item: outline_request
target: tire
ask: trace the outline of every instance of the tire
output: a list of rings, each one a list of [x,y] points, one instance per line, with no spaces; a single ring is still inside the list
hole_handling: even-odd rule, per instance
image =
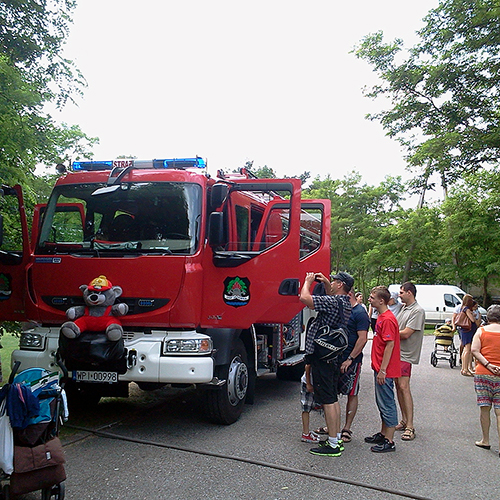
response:
[[[452,354],[450,357],[449,361],[450,367],[451,368],[453,369],[456,365],[456,355]]]
[[[297,364],[292,366],[277,366],[276,376],[278,380],[287,381],[300,381],[305,369],[305,362],[301,362]]]
[[[231,351],[230,357],[231,361],[228,365],[222,365],[216,368],[215,375],[221,380],[226,380],[225,384],[219,387],[212,388],[212,387],[206,389],[204,395],[203,408],[208,420],[216,424],[229,425],[237,421],[242,413],[248,389],[249,377],[249,370],[247,358],[247,354],[242,342],[239,338]]]
[[[41,496],[41,500],[51,500],[52,498],[55,500],[64,500],[65,496],[65,483],[64,481],[52,487],[42,489]]]
[[[1,492],[2,497],[1,495],[2,500],[9,500],[11,499],[10,490],[10,485],[6,484],[5,484],[2,489]]]
[[[432,366],[436,367],[438,363],[438,359],[435,353],[433,351],[431,354],[431,358],[430,363],[431,361]]]
[[[83,389],[79,387],[75,384],[68,384],[65,389],[67,394],[68,404],[70,410],[80,410],[88,408],[92,408],[97,406],[101,398],[100,394],[92,391],[88,389]]]

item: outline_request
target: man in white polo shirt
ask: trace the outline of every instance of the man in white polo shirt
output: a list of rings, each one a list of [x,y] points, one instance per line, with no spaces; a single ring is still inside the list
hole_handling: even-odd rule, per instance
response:
[[[405,282],[400,288],[399,296],[403,306],[397,315],[400,333],[401,369],[401,378],[395,379],[398,399],[401,412],[401,420],[395,429],[403,431],[401,439],[405,441],[410,441],[415,438],[414,417],[414,409],[413,400],[410,388],[410,380],[412,365],[419,363],[421,353],[425,323],[425,311],[416,301],[417,290],[414,284],[410,282]]]

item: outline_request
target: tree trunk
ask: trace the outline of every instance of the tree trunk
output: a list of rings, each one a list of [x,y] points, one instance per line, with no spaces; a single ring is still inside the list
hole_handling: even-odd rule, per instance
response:
[[[415,248],[416,244],[415,240],[413,240],[408,251],[408,258],[405,264],[404,272],[403,274],[402,283],[409,281],[412,266],[413,262],[412,258]],[[417,209],[421,209],[424,204],[425,196],[427,187],[428,175],[425,178],[419,200],[418,204]]]

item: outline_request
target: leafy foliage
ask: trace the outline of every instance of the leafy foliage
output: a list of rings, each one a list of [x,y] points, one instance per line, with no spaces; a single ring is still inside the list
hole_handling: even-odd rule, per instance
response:
[[[380,249],[379,244],[386,230],[394,221],[401,209],[400,203],[403,199],[405,188],[400,178],[387,177],[378,187],[362,184],[360,173],[353,172],[342,179],[335,180],[328,176],[323,180],[316,178],[305,192],[305,196],[312,198],[323,198],[330,199],[332,204],[331,229],[332,241],[331,248],[332,270],[347,270],[356,278],[356,287],[366,290],[387,277],[387,256]]]
[[[500,148],[500,61],[498,57],[500,46],[500,33],[498,29],[500,17],[500,2],[496,0],[441,0],[440,5],[426,16],[424,28],[419,32],[420,42],[404,54],[402,40],[385,43],[381,32],[365,36],[355,54],[370,63],[382,82],[368,90],[365,95],[374,98],[384,96],[388,98],[392,108],[369,116],[372,120],[379,120],[389,135],[399,140],[407,148],[409,165],[420,179],[420,186],[426,183],[432,173],[439,173],[444,187],[457,181],[464,172],[474,172],[485,165],[498,162]]]
[[[51,164],[60,163],[71,157],[90,156],[89,148],[98,140],[87,137],[77,126],[58,125],[45,110],[45,105],[50,103],[60,107],[75,96],[80,94],[85,84],[81,75],[72,62],[61,57],[61,50],[68,33],[72,12],[76,4],[73,0],[14,0],[0,3],[0,177],[5,184],[21,183],[28,188],[28,201],[33,203],[34,199],[29,195],[33,184],[35,167],[41,163]]]

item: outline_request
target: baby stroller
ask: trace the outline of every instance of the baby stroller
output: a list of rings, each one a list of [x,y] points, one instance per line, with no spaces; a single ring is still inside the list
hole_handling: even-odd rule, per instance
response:
[[[448,360],[451,368],[457,367],[457,356],[458,352],[454,343],[454,331],[451,324],[442,324],[444,325],[437,326],[434,332],[435,338],[433,353],[432,351],[430,361],[435,368],[437,365],[439,360]]]
[[[67,419],[67,407],[63,384],[59,385],[59,372],[50,373],[42,368],[30,368],[16,374],[20,364],[16,361],[8,383],[0,391],[2,406],[12,426],[13,450],[7,451],[6,447],[2,445],[2,453],[10,456],[10,460],[3,455],[2,464],[7,470],[0,469],[0,499],[7,500],[34,491],[41,490],[41,500],[63,500],[65,495],[64,482],[66,478],[64,466],[65,460],[63,448],[58,436],[62,418]]]

